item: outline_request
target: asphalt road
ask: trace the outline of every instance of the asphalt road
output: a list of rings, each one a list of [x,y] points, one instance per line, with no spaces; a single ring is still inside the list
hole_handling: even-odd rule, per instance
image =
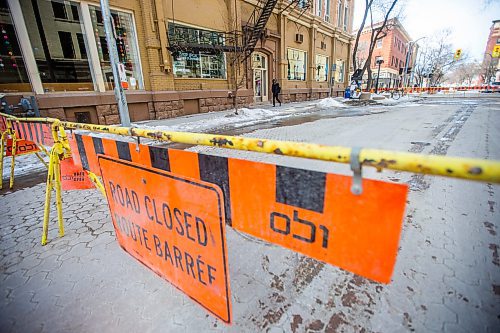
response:
[[[0,331],[28,332],[91,331],[118,332],[164,332],[223,331],[246,332],[397,332],[406,331],[429,332],[498,332],[500,325],[500,265],[498,232],[500,227],[500,185],[389,171],[378,173],[369,167],[364,169],[363,177],[409,184],[410,188],[396,266],[390,284],[383,285],[227,228],[227,236],[234,323],[229,327],[213,317],[186,296],[133,259],[118,246],[105,201],[96,190],[66,192],[63,199],[66,222],[66,236],[56,239],[56,222],[52,221],[50,232],[51,242],[43,248],[40,244],[44,193],[43,172],[21,167],[16,180],[17,189],[0,191],[0,293]],[[482,158],[500,160],[500,98],[464,99],[437,98],[421,100],[392,106],[374,106],[319,110],[309,103],[281,107],[304,111],[301,115],[232,127],[230,123],[219,131],[255,137],[335,145],[366,147],[431,154]],[[349,166],[286,157],[201,147],[187,147],[190,150],[323,171],[350,174]],[[175,124],[193,122],[191,118],[171,120]],[[29,166],[32,160],[24,158],[21,162]],[[168,126],[170,121],[163,121],[161,125]]]

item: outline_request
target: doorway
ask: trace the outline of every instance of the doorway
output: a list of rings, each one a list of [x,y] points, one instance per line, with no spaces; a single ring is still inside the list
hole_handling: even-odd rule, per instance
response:
[[[268,61],[267,56],[263,54],[255,51],[252,55],[253,82],[254,96],[254,102],[263,102],[268,101]]]

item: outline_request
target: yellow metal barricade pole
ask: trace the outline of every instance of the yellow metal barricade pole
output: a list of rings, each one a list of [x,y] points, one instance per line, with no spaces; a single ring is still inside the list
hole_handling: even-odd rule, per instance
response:
[[[38,152],[35,152],[35,154],[40,161],[44,164],[47,169],[48,167],[48,165],[46,161],[42,158]]]
[[[44,214],[43,227],[41,244],[44,245],[47,243],[48,229],[50,214],[50,207],[51,197],[53,185],[53,174],[54,168],[53,166],[55,162],[55,158],[59,158],[55,155],[55,151],[52,151],[50,155],[49,166],[48,170],[46,188],[45,199]]]
[[[51,194],[53,189],[55,189],[56,195],[56,204],[58,220],[59,233],[59,237],[64,236],[64,224],[62,206],[61,184],[60,175],[60,160],[64,153],[65,149],[60,137],[60,126],[58,120],[52,124],[52,134],[54,142],[50,156],[47,179],[43,226],[43,231],[41,244],[46,246],[48,235],[48,230],[50,215]]]
[[[143,137],[155,140],[216,147],[291,156],[343,163],[349,163],[352,148],[347,147],[333,146],[296,142],[239,137],[197,133],[162,131],[147,129],[121,127],[61,122],[62,126],[69,129],[77,129],[128,136]],[[388,169],[472,180],[500,183],[500,162],[477,159],[430,155],[426,155],[370,149],[360,149],[360,160],[363,166],[373,166],[379,170]]]
[[[4,188],[3,187],[3,170],[4,158],[5,142],[6,139],[5,138],[7,134],[7,131],[5,131],[1,133],[0,142],[0,189]]]
[[[271,140],[197,133],[162,131],[151,129],[134,128],[65,122],[60,122],[61,126],[66,129],[77,129],[128,136],[143,137],[155,140],[217,147],[307,158],[343,163],[350,163],[351,147],[346,147]],[[475,159],[431,155],[427,156],[419,154],[370,149],[361,149],[360,157],[363,166],[372,166],[378,169],[389,169],[416,173],[437,175],[456,178],[500,183],[500,162]],[[7,117],[19,121],[25,121],[49,123],[59,122],[59,120],[52,118],[16,118],[8,115]]]
[[[106,194],[105,189],[103,185],[97,175],[90,171],[87,171],[87,173],[91,181],[93,182],[97,189],[99,189],[103,196],[106,198]]]
[[[12,189],[14,185],[14,177],[15,163],[15,159],[17,151],[17,137],[15,132],[13,132],[12,139],[12,159],[11,166],[10,179],[10,183],[9,188]]]

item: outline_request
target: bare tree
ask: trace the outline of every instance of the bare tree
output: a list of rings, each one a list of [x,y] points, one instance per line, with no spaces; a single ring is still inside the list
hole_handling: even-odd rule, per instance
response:
[[[453,83],[460,85],[464,85],[471,86],[474,79],[479,76],[481,70],[481,66],[475,61],[470,62],[463,62],[456,67],[449,75],[447,75],[445,80],[448,82]]]
[[[368,70],[368,88],[371,88],[372,78],[372,72],[371,68],[373,52],[378,41],[386,37],[388,33],[394,26],[395,20],[390,20],[391,14],[394,14],[398,0],[365,0],[365,9],[361,26],[359,28],[357,33],[353,50],[353,62],[354,70],[361,69],[363,73]],[[371,27],[370,43],[369,42],[365,52],[361,55],[357,54],[363,50],[360,46],[360,38],[362,31],[365,27],[368,16]],[[357,58],[366,58],[366,61],[361,65],[357,62]],[[374,18],[382,17],[382,21],[378,24],[375,25]]]
[[[422,87],[424,79],[428,79],[428,86],[439,86],[445,78],[446,74],[451,72],[458,65],[466,61],[468,57],[466,53],[462,53],[461,59],[454,59],[454,51],[451,44],[447,41],[451,40],[449,37],[451,33],[449,30],[443,30],[432,39],[431,38],[422,49],[418,58],[415,68],[415,76],[418,84]]]

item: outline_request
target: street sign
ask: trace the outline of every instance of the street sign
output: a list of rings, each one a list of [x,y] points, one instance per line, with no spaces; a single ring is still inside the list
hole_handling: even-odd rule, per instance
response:
[[[496,44],[493,49],[492,56],[494,58],[499,58],[500,56],[500,44]]]
[[[459,60],[461,57],[462,53],[462,49],[457,49],[454,55],[454,60]]]
[[[224,202],[221,190],[215,185],[152,168],[106,156],[99,155],[98,159],[114,226],[119,244],[127,252],[156,273],[170,282],[194,300],[225,322],[231,323],[231,307],[224,219]]]

